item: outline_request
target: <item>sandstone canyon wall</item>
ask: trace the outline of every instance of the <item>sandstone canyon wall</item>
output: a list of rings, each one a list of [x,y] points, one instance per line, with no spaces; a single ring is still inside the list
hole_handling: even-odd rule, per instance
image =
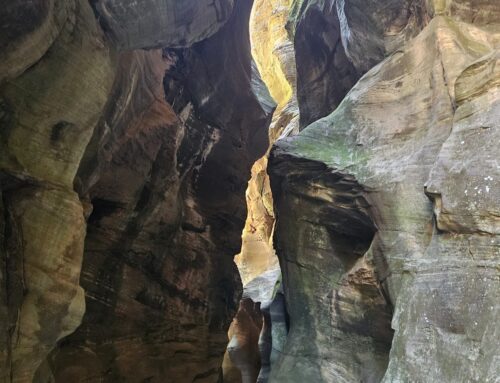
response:
[[[270,382],[496,382],[500,373],[498,360],[500,279],[499,274],[499,137],[500,97],[499,78],[500,7],[497,2],[477,1],[401,1],[344,1],[296,1],[290,25],[295,34],[298,103],[304,128],[298,135],[278,141],[268,162],[276,214],[275,245],[281,266],[290,327],[284,354],[271,373]]]
[[[1,128],[0,132],[1,228],[0,378],[6,382],[148,381],[152,382],[217,381],[227,338],[226,333],[241,294],[239,276],[232,259],[240,247],[240,236],[246,215],[244,193],[252,164],[268,149],[267,129],[274,105],[252,64],[248,28],[251,0],[186,1],[70,0],[1,3]]]
[[[235,383],[374,382],[395,383],[460,382],[496,383],[500,374],[500,189],[500,4],[494,0],[59,0],[3,1],[0,7],[0,382],[160,382]]]

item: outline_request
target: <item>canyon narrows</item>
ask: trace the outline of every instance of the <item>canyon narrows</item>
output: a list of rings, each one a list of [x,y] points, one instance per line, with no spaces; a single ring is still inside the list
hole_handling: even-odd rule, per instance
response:
[[[500,4],[493,0],[25,0],[0,2],[0,381],[8,383],[124,382],[269,383],[361,382],[366,383],[497,383],[500,373]]]

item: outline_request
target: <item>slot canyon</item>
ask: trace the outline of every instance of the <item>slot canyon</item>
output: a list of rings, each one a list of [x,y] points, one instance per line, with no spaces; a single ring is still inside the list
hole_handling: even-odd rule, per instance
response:
[[[500,383],[500,1],[491,0],[0,0],[0,383]]]

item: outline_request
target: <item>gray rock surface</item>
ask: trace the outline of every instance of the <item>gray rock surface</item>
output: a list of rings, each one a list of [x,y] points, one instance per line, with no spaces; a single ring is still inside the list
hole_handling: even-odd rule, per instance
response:
[[[290,315],[290,330],[283,356],[271,375],[270,382],[350,382],[357,381],[380,382],[495,382],[498,376],[498,301],[500,289],[498,274],[499,257],[498,218],[498,124],[500,112],[498,74],[499,25],[480,17],[469,20],[463,3],[452,3],[445,17],[436,15],[414,39],[405,42],[391,55],[366,73],[346,96],[334,112],[310,125],[297,136],[279,141],[272,152],[269,166],[277,219],[275,244],[283,272],[285,295]],[[499,10],[494,5],[492,15]]]
[[[230,18],[235,0],[146,0],[140,1],[130,0],[91,0],[96,15],[103,28],[120,49],[157,48],[166,46],[171,47],[187,47],[212,35]]]
[[[306,0],[294,2],[295,12],[292,12],[288,24],[288,28],[294,36],[294,47],[296,55],[297,75],[297,95],[299,103],[301,128],[305,127],[316,120],[329,114],[337,107],[347,93],[363,74],[401,46],[421,30],[429,18],[422,0],[405,0],[374,1],[356,0]]]

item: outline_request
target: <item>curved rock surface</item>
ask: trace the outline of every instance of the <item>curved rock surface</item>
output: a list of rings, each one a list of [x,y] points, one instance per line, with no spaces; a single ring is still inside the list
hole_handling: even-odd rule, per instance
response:
[[[23,56],[30,43],[26,42],[24,33],[19,35],[19,45],[10,46],[4,54],[20,55],[19,67],[13,67],[1,85],[0,176],[2,200],[2,240],[0,251],[2,262],[2,292],[0,362],[0,378],[5,381],[30,382],[37,368],[60,339],[75,330],[79,324],[85,308],[83,293],[79,283],[85,233],[85,223],[82,206],[76,193],[72,189],[72,183],[87,144],[104,105],[113,80],[114,70],[111,56],[89,5],[86,1],[67,2],[67,8],[50,4],[48,12],[56,12],[52,16],[42,13],[37,16],[41,19],[40,31],[33,30],[28,33],[35,41],[54,26],[47,25],[62,12],[67,12],[66,19],[50,47],[39,46],[41,52],[30,51],[29,57]],[[20,5],[8,7],[4,18],[14,17],[14,24],[18,26],[23,13],[36,14],[36,3],[29,9]],[[49,50],[40,60],[35,60],[45,48]],[[29,70],[23,71],[30,64]],[[19,77],[11,78],[16,73]]]
[[[363,74],[418,33],[426,23],[428,18],[423,1],[417,0],[364,1],[352,0],[296,0],[287,26],[294,37],[294,45],[297,61],[297,94],[299,102],[301,127],[305,127],[316,120],[329,114],[336,108],[347,93]]]
[[[235,0],[147,0],[139,2],[134,0],[92,0],[90,1],[103,28],[109,35],[115,44],[121,49],[156,48],[165,46],[174,47],[186,47],[213,35],[230,18]]]
[[[257,67],[271,95],[277,104],[269,131],[269,140],[272,145],[279,137],[286,136],[298,131],[298,109],[295,91],[296,72],[293,45],[288,36],[285,26],[289,11],[289,0],[257,0],[254,4],[250,20],[250,35],[252,46],[252,53]],[[272,243],[272,235],[274,224],[273,201],[267,171],[267,158],[268,153],[254,163],[246,194],[248,212],[242,236],[242,245],[241,250],[235,258],[244,286],[267,270],[276,269],[278,262]]]
[[[275,294],[275,284],[280,272],[272,241],[274,226],[273,200],[267,171],[268,153],[254,163],[246,194],[248,213],[242,236],[241,252],[234,257],[244,285],[243,297],[259,305],[257,312],[260,317],[259,336],[251,333],[255,328],[242,325],[239,316],[248,317],[247,312],[241,306],[232,324],[229,336],[231,340],[223,368],[224,374],[224,382],[235,383],[242,380],[251,381],[266,382],[273,362],[282,348],[287,329],[285,321],[286,315],[282,294]],[[290,10],[290,0],[256,0],[253,7],[250,22],[250,35],[252,46],[252,53],[260,73],[277,105],[269,130],[269,140],[272,145],[278,138],[298,133],[298,110],[296,94],[296,75],[294,49],[285,26]],[[253,349],[258,351],[250,354],[243,350]]]
[[[105,151],[88,152],[86,164],[80,168],[82,187],[94,207],[90,218],[84,259],[82,285],[87,291],[87,310],[81,326],[53,355],[51,361],[57,381],[73,380],[82,377],[112,381],[160,380],[166,375],[175,381],[216,381],[227,339],[226,331],[238,305],[239,281],[232,257],[238,250],[240,231],[244,221],[244,187],[250,165],[267,148],[266,131],[273,105],[260,103],[252,86],[261,86],[253,76],[246,26],[250,10],[250,2],[239,2],[232,19],[213,37],[187,50],[167,50],[139,54],[122,79],[137,78],[129,104],[118,102],[130,94],[124,84],[117,82],[116,89],[126,93],[110,100],[110,109],[96,132],[102,141],[95,146]],[[226,59],[236,56],[243,65],[235,67]],[[104,133],[110,121],[117,121],[108,134]]]
[[[452,2],[444,16],[436,15],[419,34],[365,74],[350,91],[334,112],[310,125],[297,136],[278,141],[271,155],[269,168],[277,218],[275,244],[282,268],[287,305],[290,316],[290,330],[283,356],[271,374],[270,382],[350,382],[469,381],[494,382],[498,374],[497,351],[499,279],[498,190],[494,188],[500,173],[496,162],[500,106],[498,75],[499,24],[486,21],[482,12],[471,19],[464,15],[474,13],[461,2]]]
[[[499,158],[500,84],[500,6],[494,0],[277,0],[241,0],[36,0],[0,2],[0,382],[123,382],[270,383],[337,382],[497,382],[499,371],[500,227]]]
[[[140,10],[138,2],[116,1],[54,1],[6,5],[0,19],[9,32],[1,41],[6,72],[2,68],[0,130],[1,231],[0,380],[9,382],[130,381],[218,381],[230,323],[237,309],[242,286],[233,259],[240,247],[240,235],[245,221],[245,189],[252,164],[268,150],[267,131],[274,105],[252,64],[248,27],[252,1],[180,2],[160,1]],[[163,49],[122,51],[126,48],[159,46]]]

